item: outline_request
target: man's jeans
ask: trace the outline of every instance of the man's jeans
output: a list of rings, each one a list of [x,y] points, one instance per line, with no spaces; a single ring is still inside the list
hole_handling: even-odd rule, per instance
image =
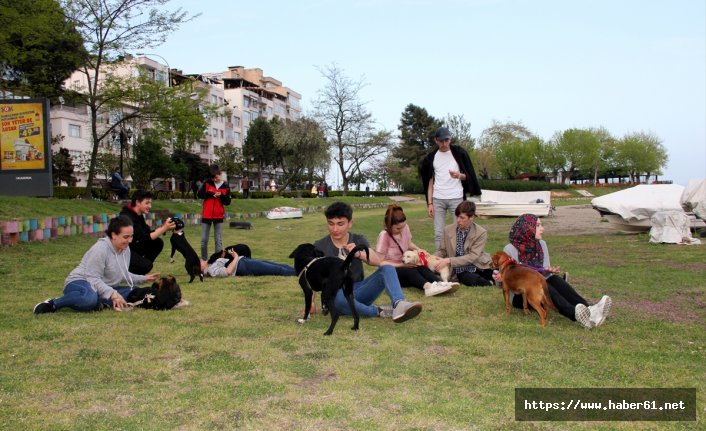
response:
[[[393,306],[398,300],[404,300],[404,297],[395,268],[389,265],[385,265],[378,268],[373,274],[361,281],[354,283],[354,303],[357,312],[360,316],[369,317],[378,317],[378,307],[372,304],[380,295],[384,290],[390,298]],[[353,315],[342,288],[336,294],[334,303],[337,309],[342,314]]]
[[[263,260],[253,259],[242,256],[239,256],[235,273],[238,276],[253,276],[268,275],[291,276],[296,275],[295,269],[291,266],[274,262]]]
[[[201,257],[204,261],[209,259],[208,248],[208,242],[210,234],[211,222],[202,222],[201,227],[202,227],[201,244]],[[223,222],[213,222],[214,232],[215,248],[214,252],[218,252],[223,250],[222,242]]]
[[[462,196],[456,199],[441,199],[433,198],[434,217],[435,251],[439,251],[440,247],[444,228],[446,224],[447,211],[451,213],[452,219],[455,215],[456,208],[463,200]],[[446,250],[450,255],[456,251],[454,250]]]

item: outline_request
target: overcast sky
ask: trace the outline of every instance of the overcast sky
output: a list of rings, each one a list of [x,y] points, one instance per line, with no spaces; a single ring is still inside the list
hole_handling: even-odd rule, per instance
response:
[[[233,0],[173,0],[166,6],[203,14],[170,36],[166,44],[148,51],[164,56],[170,66],[191,73],[224,71],[230,66],[258,67],[302,95],[305,114],[311,112],[312,101],[325,83],[317,68],[335,63],[352,79],[364,78],[368,85],[360,95],[382,129],[396,131],[402,111],[409,102],[424,107],[437,119],[450,114],[463,115],[472,125],[472,135],[477,138],[494,120],[520,122],[546,141],[556,132],[571,128],[604,127],[616,137],[637,131],[652,132],[662,139],[671,159],[662,177],[684,185],[692,178],[706,178],[706,2],[702,0],[329,0],[264,0],[260,2]]]

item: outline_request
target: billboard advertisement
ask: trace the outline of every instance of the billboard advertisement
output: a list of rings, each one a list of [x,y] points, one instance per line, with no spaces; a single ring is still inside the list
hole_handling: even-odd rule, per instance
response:
[[[50,138],[48,101],[44,99],[9,99],[0,101],[0,187],[0,193],[7,195],[51,196],[53,192],[52,186],[51,143]]]

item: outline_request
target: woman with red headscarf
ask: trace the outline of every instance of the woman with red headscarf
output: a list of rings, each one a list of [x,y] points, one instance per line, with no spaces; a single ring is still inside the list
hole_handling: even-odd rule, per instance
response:
[[[551,267],[547,243],[542,239],[544,230],[541,220],[533,214],[522,214],[514,223],[509,234],[510,243],[504,247],[504,251],[518,262],[544,274],[547,281],[550,296],[559,313],[589,329],[604,323],[612,305],[611,297],[605,295],[595,304],[589,306],[588,302],[580,295],[559,275],[560,267]],[[523,308],[523,303],[522,295],[514,295],[511,291],[511,300],[514,308]],[[495,279],[499,281],[499,276]]]

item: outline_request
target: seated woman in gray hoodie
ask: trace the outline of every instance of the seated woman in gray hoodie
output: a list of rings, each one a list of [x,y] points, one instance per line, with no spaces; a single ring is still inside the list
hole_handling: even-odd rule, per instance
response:
[[[64,307],[68,307],[78,311],[101,310],[104,304],[113,308],[118,311],[128,306],[126,300],[127,296],[136,284],[155,281],[159,274],[138,275],[129,272],[130,254],[129,245],[133,237],[133,229],[132,222],[126,217],[120,216],[110,220],[106,233],[106,237],[100,238],[84,255],[80,263],[67,277],[64,284],[63,296],[38,303],[34,308],[34,313],[38,314],[54,312]]]

